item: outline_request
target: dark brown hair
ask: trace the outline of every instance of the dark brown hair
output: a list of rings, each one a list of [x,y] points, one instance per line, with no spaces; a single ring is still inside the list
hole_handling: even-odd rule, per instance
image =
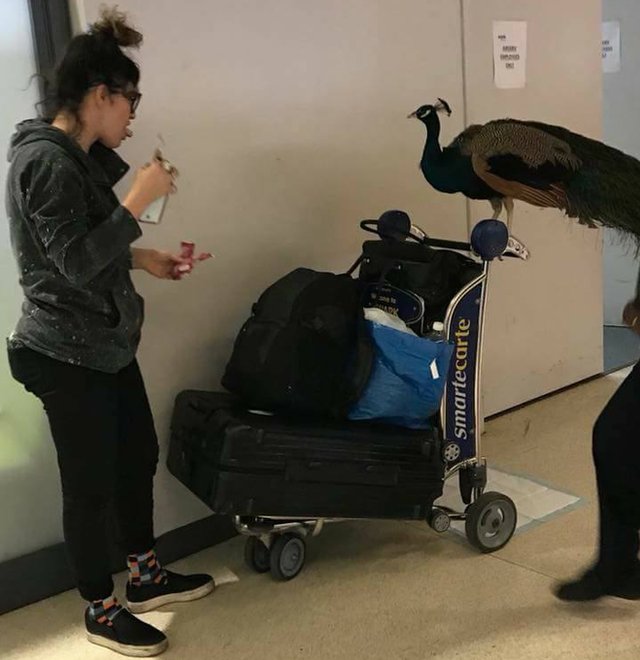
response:
[[[51,119],[62,110],[69,112],[77,118],[78,110],[86,94],[90,88],[103,83],[112,91],[122,90],[129,85],[137,86],[140,78],[139,66],[121,49],[140,47],[143,38],[141,33],[127,23],[127,15],[119,11],[117,7],[109,8],[102,6],[99,20],[91,25],[87,32],[76,36],[69,42],[64,55],[54,72],[52,90],[44,104],[44,115]]]

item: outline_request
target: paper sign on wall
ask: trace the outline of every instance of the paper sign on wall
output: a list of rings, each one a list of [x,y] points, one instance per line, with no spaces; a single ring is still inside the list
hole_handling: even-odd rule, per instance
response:
[[[619,72],[621,68],[620,33],[620,23],[617,21],[608,21],[602,23],[602,62],[603,72],[608,73]]]
[[[524,88],[526,80],[526,57],[527,35],[527,23],[523,21],[493,21],[494,63],[494,81],[497,88],[504,89]]]

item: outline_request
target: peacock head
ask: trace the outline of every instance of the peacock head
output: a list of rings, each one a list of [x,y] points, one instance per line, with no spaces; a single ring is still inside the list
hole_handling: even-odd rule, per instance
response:
[[[422,121],[424,121],[430,116],[439,112],[445,112],[449,117],[451,114],[451,109],[449,105],[445,100],[438,98],[437,102],[434,104],[423,105],[414,112],[407,116],[410,118],[417,118]]]

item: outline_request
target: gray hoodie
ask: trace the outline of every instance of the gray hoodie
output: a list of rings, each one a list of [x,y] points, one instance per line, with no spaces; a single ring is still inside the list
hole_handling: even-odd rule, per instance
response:
[[[11,241],[25,298],[21,317],[8,341],[9,349],[25,346],[58,360],[109,373],[116,373],[134,359],[139,341],[143,315],[143,299],[136,293],[130,277],[131,259],[130,244],[142,235],[138,223],[126,208],[120,205],[111,187],[129,170],[125,162],[113,151],[97,143],[86,153],[66,134],[41,120],[28,120],[18,125],[9,150],[10,167],[7,179],[6,208],[10,226]]]

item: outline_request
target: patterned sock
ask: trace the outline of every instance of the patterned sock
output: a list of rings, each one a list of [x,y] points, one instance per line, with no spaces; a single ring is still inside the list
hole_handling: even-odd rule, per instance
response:
[[[116,597],[112,595],[105,599],[93,601],[90,602],[89,607],[89,615],[93,620],[111,627],[113,626],[113,620],[117,614],[119,614],[123,607],[119,605]]]
[[[156,556],[155,549],[152,549],[147,552],[142,554],[134,554],[128,555],[127,560],[129,571],[129,583],[133,586],[141,586],[154,583],[159,585],[166,579],[166,573],[162,568]]]

